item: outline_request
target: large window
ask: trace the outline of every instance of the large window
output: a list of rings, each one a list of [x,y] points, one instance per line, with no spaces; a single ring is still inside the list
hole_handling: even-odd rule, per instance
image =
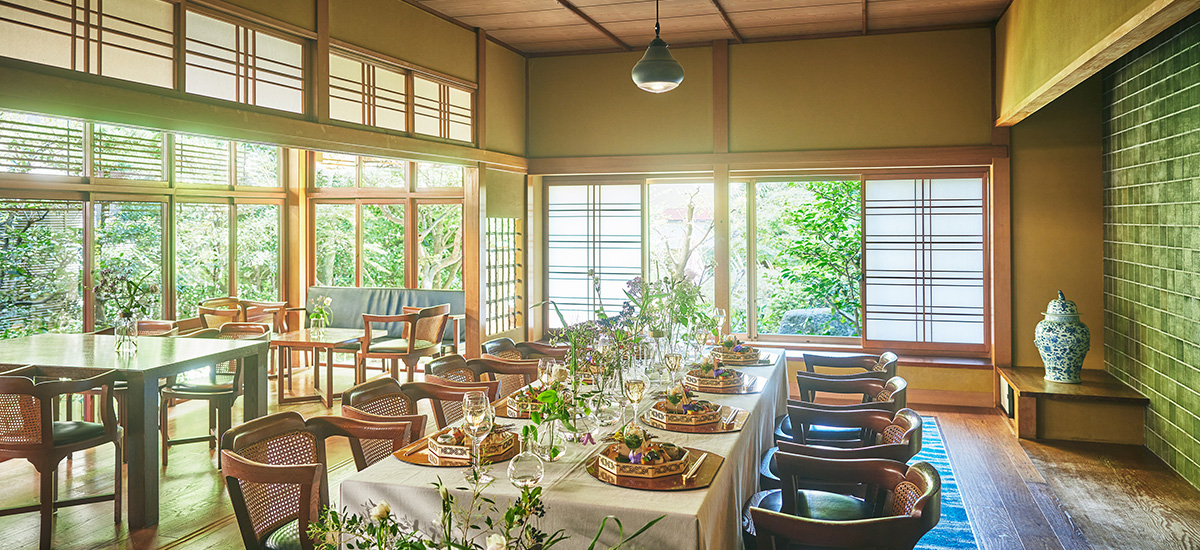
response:
[[[276,146],[235,142],[220,138],[171,134],[157,130],[0,111],[0,260],[0,337],[51,331],[93,330],[108,327],[119,309],[106,294],[84,284],[84,266],[90,264],[93,284],[100,284],[119,274],[151,288],[147,316],[192,317],[201,299],[234,294],[257,300],[277,300],[280,296],[280,218],[283,202],[281,149]],[[255,189],[248,196],[237,189],[243,186]],[[41,190],[45,183],[55,183],[58,189]],[[173,292],[166,292],[167,281],[174,281]],[[104,184],[103,190],[89,188],[92,183]]]
[[[356,286],[356,220],[354,204],[333,204],[317,203],[314,210],[315,244],[315,284],[325,286]]]
[[[383,204],[366,204],[362,206],[363,241],[363,285],[373,287],[404,287],[406,282],[405,263],[405,244],[406,224],[404,203],[387,203]]]
[[[43,332],[80,332],[83,326],[83,294],[82,290],[83,258],[82,240],[83,230],[83,203],[75,201],[36,201],[0,200],[0,338],[13,337]]]
[[[462,226],[462,204],[442,204],[417,204],[418,220],[417,233],[419,248],[417,259],[418,263],[418,288],[462,290],[463,243]]]
[[[548,189],[547,262],[547,295],[555,303],[569,324],[592,318],[596,309],[601,307],[614,314],[626,299],[623,291],[627,281],[642,274],[642,213],[641,184],[586,184],[582,185],[550,185]],[[560,325],[557,315],[549,315],[549,325],[553,328]],[[599,297],[593,285],[593,275],[599,279]]]
[[[715,233],[712,183],[661,183],[652,181],[648,186],[648,203],[646,208],[649,228],[647,241],[650,259],[647,269],[649,276],[655,280],[668,277],[689,279],[701,286],[707,299],[712,303],[714,288],[713,266]]]

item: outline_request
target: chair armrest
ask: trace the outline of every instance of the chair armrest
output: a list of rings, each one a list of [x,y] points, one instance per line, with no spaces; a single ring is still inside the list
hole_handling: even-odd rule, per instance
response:
[[[807,408],[826,411],[847,411],[874,410],[887,411],[891,412],[896,408],[893,401],[874,401],[862,403],[857,403],[841,405],[835,405],[798,401],[788,400],[788,406],[801,405]]]
[[[409,439],[413,441],[424,437],[425,428],[428,421],[425,414],[392,416],[371,414],[349,405],[343,405],[342,410],[343,417],[372,422],[380,422],[384,423],[397,422],[410,422]]]
[[[853,484],[864,483],[890,489],[905,480],[908,469],[906,464],[894,460],[861,458],[843,460],[809,456],[784,452],[775,453],[780,479],[784,480],[785,476],[793,476],[803,479],[835,484]]]
[[[857,459],[882,459],[904,462],[912,458],[908,456],[909,446],[898,444],[874,445],[855,448],[843,448],[809,445],[804,445],[786,441],[778,441],[779,451],[787,453],[812,457],[838,460]]]
[[[787,408],[788,414],[794,427],[801,424],[815,424],[839,427],[849,427],[866,428],[877,432],[890,423],[893,415],[885,410],[876,409],[856,408],[848,410],[834,410],[812,407],[813,403],[803,402],[796,404],[789,402]]]
[[[808,546],[837,548],[857,548],[878,547],[882,541],[897,542],[896,547],[912,546],[908,541],[921,533],[918,519],[911,516],[894,516],[846,521],[831,521],[817,520],[780,513],[752,506],[750,510],[760,547],[767,547],[763,540],[773,535],[777,535],[792,541],[801,541]]]
[[[226,477],[230,477],[245,481],[257,483],[277,483],[319,486],[323,469],[323,465],[319,463],[286,465],[275,465],[262,463],[245,458],[228,449],[222,449],[222,470]]]
[[[518,350],[527,350],[532,352],[557,358],[565,358],[568,348],[564,346],[558,346],[537,342],[530,341],[515,344]]]

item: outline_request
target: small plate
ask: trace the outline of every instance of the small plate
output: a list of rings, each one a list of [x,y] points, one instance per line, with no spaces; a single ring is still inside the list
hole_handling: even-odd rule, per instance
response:
[[[697,460],[703,455],[707,453],[707,457],[694,476],[685,481],[682,474],[667,476],[659,478],[646,478],[618,476],[600,468],[598,462],[598,456],[593,456],[588,459],[586,469],[591,476],[607,484],[633,489],[651,491],[683,491],[709,487],[724,461],[723,456],[693,448],[687,448],[689,456],[696,457],[689,460]],[[685,471],[692,466],[690,462]]]
[[[723,418],[733,410],[735,415],[731,422],[727,424],[719,421],[714,423],[697,425],[669,424],[659,422],[650,418],[643,413],[640,418],[642,423],[648,426],[662,430],[680,433],[689,433],[712,434],[738,432],[742,429],[749,417],[749,411],[737,407],[723,406],[721,412]]]
[[[715,394],[747,394],[760,393],[765,386],[766,378],[764,377],[745,374],[745,383],[741,386],[726,388],[700,388],[690,385],[686,386],[688,390],[704,393]]]

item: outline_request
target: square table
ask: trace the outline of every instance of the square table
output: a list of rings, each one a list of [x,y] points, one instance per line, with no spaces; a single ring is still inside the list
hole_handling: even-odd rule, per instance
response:
[[[333,392],[333,355],[336,348],[362,338],[365,334],[363,329],[328,328],[320,329],[306,328],[272,336],[271,344],[278,348],[278,374],[277,378],[278,400],[280,404],[308,401],[320,399],[327,408],[332,407],[333,399],[341,394]],[[319,390],[320,351],[325,349],[326,355],[327,376],[325,392],[314,395],[285,397],[284,393],[285,377],[283,373],[291,370],[284,370],[291,365],[291,352],[293,348],[307,349],[314,351],[314,384]],[[355,383],[360,382],[357,365]]]
[[[245,421],[265,415],[267,411],[267,355],[269,346],[267,341],[146,337],[139,338],[137,353],[116,353],[116,336],[88,334],[42,334],[33,336],[0,341],[0,364],[36,365],[49,375],[78,378],[112,370],[128,383],[126,433],[128,468],[127,498],[129,530],[144,528],[157,524],[159,519],[159,434],[158,427],[159,379],[230,360],[243,359],[243,404]]]
[[[540,529],[551,533],[563,528],[572,541],[567,547],[582,548],[591,539],[604,516],[613,515],[621,519],[627,534],[659,515],[667,516],[635,542],[636,547],[709,550],[741,548],[740,515],[744,504],[756,490],[761,453],[773,445],[774,420],[786,410],[787,394],[785,351],[765,350],[774,356],[770,365],[740,367],[745,373],[767,378],[760,394],[699,394],[702,399],[745,409],[750,413],[741,431],[717,434],[688,434],[649,429],[672,443],[722,455],[725,460],[709,487],[677,492],[650,492],[611,486],[586,473],[586,461],[604,445],[586,446],[568,443],[563,458],[546,464],[542,498],[549,513],[540,521]],[[429,526],[441,512],[441,498],[431,484],[440,477],[461,503],[469,494],[454,488],[465,486],[461,468],[437,468],[411,464],[389,457],[344,479],[340,485],[340,506],[356,514],[368,514],[366,503],[387,501],[397,517]],[[507,462],[492,465],[493,484],[484,492],[502,510],[520,495],[507,479]],[[611,524],[599,541],[604,548],[617,542],[616,533]],[[651,406],[654,399],[642,399],[639,415]],[[503,419],[504,423],[524,424],[528,421]],[[606,428],[606,434],[616,426]]]

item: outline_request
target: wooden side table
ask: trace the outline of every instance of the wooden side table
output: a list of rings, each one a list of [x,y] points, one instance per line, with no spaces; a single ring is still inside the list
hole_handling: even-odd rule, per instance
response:
[[[333,399],[342,395],[333,391],[333,356],[335,348],[362,338],[365,332],[360,329],[329,328],[317,330],[306,328],[277,335],[272,338],[271,344],[278,347],[279,368],[277,380],[278,388],[278,400],[280,404],[310,401],[320,399],[327,408],[332,407]],[[320,374],[320,352],[324,349],[326,357],[326,379],[324,391],[313,395],[293,396],[289,397],[285,396],[285,378],[290,377],[290,371],[287,367],[291,362],[292,349],[312,350],[314,358],[314,382],[318,381]]]
[[[1013,429],[1018,437],[1026,439],[1052,439],[1131,444],[1144,445],[1145,410],[1149,403],[1148,399],[1104,370],[1096,369],[1083,369],[1081,384],[1066,384],[1044,380],[1044,369],[1040,367],[998,367],[997,372],[1002,387],[1012,388],[1013,396],[1011,405],[1014,410]]]

